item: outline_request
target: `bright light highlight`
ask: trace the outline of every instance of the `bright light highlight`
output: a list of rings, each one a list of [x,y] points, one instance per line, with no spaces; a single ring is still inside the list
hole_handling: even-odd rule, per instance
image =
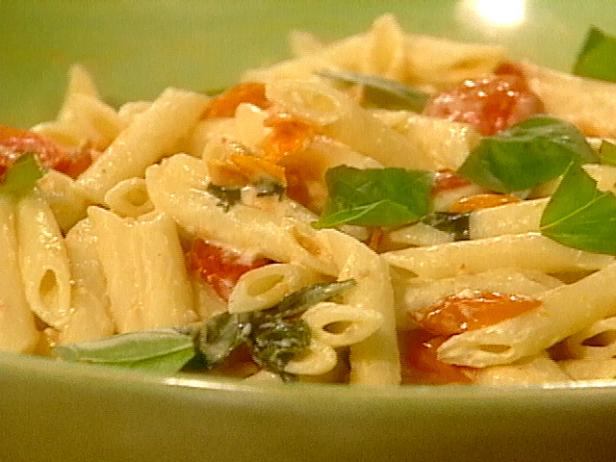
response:
[[[474,12],[477,16],[490,25],[504,27],[511,27],[519,25],[524,21],[526,10],[526,0],[467,0],[467,4],[470,10]]]

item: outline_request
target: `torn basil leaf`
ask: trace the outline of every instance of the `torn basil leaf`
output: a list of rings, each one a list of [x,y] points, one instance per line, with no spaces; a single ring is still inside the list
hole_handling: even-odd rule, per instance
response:
[[[138,332],[116,335],[93,341],[56,346],[53,351],[62,360],[146,370],[167,374],[176,373],[189,361],[195,356],[195,347],[191,336],[182,334],[172,329],[165,330]]]
[[[288,320],[280,319],[276,319],[270,322],[265,322],[258,325],[252,337],[252,354],[255,361],[262,366],[271,371],[278,373],[284,381],[291,380],[293,376],[285,372],[284,368],[295,355],[301,353],[310,345],[311,333],[309,328],[305,321],[301,319],[292,319]]]
[[[343,292],[357,285],[356,281],[352,279],[347,280],[328,283],[316,283],[303,288],[288,295],[281,300],[276,306],[264,311],[255,313],[255,315],[273,317],[288,317],[296,315],[304,311],[310,307],[318,303],[329,300],[339,295]]]
[[[18,158],[8,169],[5,174],[3,179],[0,178],[0,194],[5,194],[15,198],[19,198],[26,195],[33,190],[36,185],[37,180],[43,176],[44,171],[37,159],[35,154],[31,153],[26,153]]]
[[[424,108],[430,98],[430,95],[420,90],[408,86],[397,81],[383,78],[377,76],[344,71],[326,70],[322,70],[316,73],[321,76],[344,84],[359,85],[363,86],[363,100],[366,105],[393,110],[410,110],[416,112],[421,112]]]
[[[588,31],[585,42],[578,56],[573,68],[573,73],[580,76],[609,81],[616,82],[616,37],[607,34],[593,25]]]
[[[498,134],[483,138],[478,147],[473,150],[458,171],[461,175],[474,182],[493,191],[508,193],[525,190],[546,182],[561,175],[573,161],[577,164],[598,162],[598,158],[580,131],[571,123],[548,116],[534,116]]]
[[[221,207],[226,213],[234,205],[241,202],[241,188],[235,188],[219,186],[212,183],[207,185],[207,192],[215,196],[218,200],[217,206]]]
[[[616,255],[616,197],[613,193],[599,191],[595,180],[591,177],[578,165],[572,164],[567,171],[560,184],[548,203],[543,213],[540,224],[540,229],[542,234],[564,245],[585,251]]]
[[[361,169],[345,166],[339,166],[328,170],[325,176],[328,192],[328,199],[321,218],[312,225],[317,228],[325,228],[348,224],[363,226],[397,226],[417,221],[429,212],[433,179],[433,174],[428,172],[398,168],[368,169]]]
[[[466,240],[470,240],[470,226],[469,221],[470,217],[470,213],[456,213],[434,212],[421,219],[422,222],[442,231],[453,235],[455,241]]]
[[[610,142],[603,140],[601,145],[599,149],[599,156],[601,164],[613,166],[616,166],[616,145]]]
[[[203,324],[198,340],[198,344],[199,350],[203,358],[206,368],[211,368],[224,361],[234,349],[246,341],[251,330],[251,324],[245,319],[241,318],[239,314],[232,314],[225,312],[212,317]]]
[[[196,341],[205,366],[209,369],[221,363],[238,347],[245,344],[255,362],[272,371],[278,373],[286,382],[293,377],[284,372],[284,367],[294,355],[303,351],[310,344],[310,330],[304,322],[294,317],[315,304],[333,298],[356,284],[353,279],[339,282],[314,284],[288,295],[276,306],[267,310],[238,314],[222,313],[214,316],[204,324]]]

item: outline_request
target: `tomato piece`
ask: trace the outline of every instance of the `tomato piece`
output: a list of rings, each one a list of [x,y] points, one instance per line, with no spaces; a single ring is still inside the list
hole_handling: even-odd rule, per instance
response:
[[[437,355],[437,348],[448,338],[442,337],[435,337],[427,332],[419,330],[403,333],[400,340],[402,361],[402,384],[433,384],[466,383],[472,382],[473,374],[473,368],[452,365],[439,361]]]
[[[65,174],[73,178],[77,178],[82,173],[91,165],[93,160],[91,148],[83,148],[67,155],[63,158],[59,159],[55,165],[52,168]]]
[[[0,180],[9,168],[24,153],[34,153],[44,167],[60,171],[74,178],[88,168],[92,161],[90,150],[84,149],[71,152],[62,148],[50,140],[30,131],[0,125]]]
[[[287,113],[282,112],[274,114],[265,121],[265,126],[273,128],[271,132],[264,140],[262,146],[265,158],[274,162],[279,162],[287,156],[305,149],[312,139],[316,132],[314,126]]]
[[[499,65],[493,72],[494,74],[499,75],[513,75],[518,76],[524,78],[524,75],[520,67],[513,63],[509,62],[504,62]]]
[[[424,110],[425,115],[443,118],[453,121],[469,123],[475,126],[482,135],[491,135],[508,128],[516,123],[526,119],[534,114],[543,112],[543,102],[527,87],[524,77],[516,73],[505,73],[497,75],[492,75],[476,80],[466,80],[451,90],[443,92],[433,97]]]
[[[434,182],[432,190],[432,194],[435,195],[441,192],[468,186],[472,183],[465,178],[448,169],[444,169],[437,172],[434,176]]]
[[[515,196],[507,194],[487,193],[485,194],[479,194],[461,198],[452,205],[449,210],[452,213],[464,213],[473,211],[478,209],[489,208],[512,203],[520,202],[522,200]]]
[[[241,275],[248,271],[270,263],[268,259],[262,258],[258,258],[248,262],[239,254],[208,243],[200,239],[196,239],[188,253],[188,260],[189,268],[194,271],[206,282],[211,285],[221,298],[227,300],[231,291],[237,282]]]
[[[540,301],[525,296],[483,291],[468,291],[468,294],[451,295],[432,305],[413,312],[412,317],[423,329],[434,335],[447,337],[453,335],[495,324],[499,322],[519,315],[541,305]]]
[[[249,103],[264,109],[269,107],[270,103],[265,94],[265,86],[263,83],[251,82],[245,82],[234,86],[225,91],[221,94],[211,99],[208,104],[203,115],[203,119],[212,118],[233,117],[238,106],[243,103]]]

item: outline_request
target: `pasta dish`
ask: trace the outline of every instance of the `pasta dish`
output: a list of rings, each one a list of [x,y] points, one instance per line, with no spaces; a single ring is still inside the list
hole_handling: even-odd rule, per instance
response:
[[[166,374],[185,372],[228,376],[250,381],[302,381],[378,385],[467,383],[486,384],[537,384],[616,377],[616,196],[616,122],[616,77],[599,65],[616,39],[592,28],[572,75],[510,58],[501,46],[456,42],[404,32],[391,14],[377,18],[367,32],[326,44],[306,32],[291,33],[292,59],[245,72],[238,83],[220,91],[198,92],[167,87],[154,101],[132,101],[115,108],[102,101],[91,76],[78,64],[71,68],[66,96],[57,118],[25,130],[0,125],[0,331],[0,350],[49,356],[58,360],[151,370]]]

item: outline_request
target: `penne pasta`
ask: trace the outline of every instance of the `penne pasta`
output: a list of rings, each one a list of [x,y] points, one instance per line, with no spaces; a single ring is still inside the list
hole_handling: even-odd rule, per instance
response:
[[[31,352],[35,349],[39,338],[39,333],[36,328],[34,318],[30,310],[23,286],[19,266],[19,251],[16,224],[16,218],[15,207],[11,200],[0,196],[0,253],[3,257],[3,262],[0,266],[0,351]]]
[[[129,178],[142,176],[148,166],[159,161],[163,157],[173,152],[175,145],[186,136],[197,121],[204,109],[207,100],[204,96],[191,92],[173,89],[167,89],[149,108],[134,119],[133,123],[124,129],[102,155],[81,176],[78,182],[87,196],[96,203],[102,203],[106,192],[118,182]]]
[[[42,321],[55,328],[60,328],[66,323],[72,313],[71,302],[71,289],[72,279],[67,252],[63,237],[51,210],[43,198],[36,191],[18,201],[16,208],[16,224],[19,260],[25,295],[32,310]]]
[[[616,294],[605,289],[616,275],[616,264],[613,263],[603,269],[574,283],[555,288],[537,297],[541,306],[526,313],[490,326],[456,335],[447,340],[438,350],[439,358],[448,363],[478,367],[510,363],[520,358],[536,354],[578,331],[605,317],[616,315]]]
[[[74,226],[67,235],[65,240],[73,282],[71,291],[72,303],[72,312],[66,324],[61,328],[58,343],[71,343],[98,339],[114,334],[114,325],[109,314],[109,299],[107,295],[107,285],[101,264],[97,254],[97,239],[90,220],[84,219]]]
[[[472,274],[496,268],[514,267],[528,269],[534,269],[547,273],[574,271],[590,271],[603,268],[612,263],[614,257],[586,252],[566,247],[536,233],[528,233],[516,235],[507,235],[471,241],[462,241],[427,247],[405,249],[386,253],[382,256],[389,264],[412,272],[421,277],[430,278],[450,277],[459,274]]]
[[[167,327],[181,326],[195,319],[192,303],[192,291],[184,263],[184,257],[173,221],[163,213],[158,213],[135,220],[121,218],[112,213],[97,207],[89,207],[88,212],[96,238],[97,251],[108,286],[111,313],[117,332],[126,332]]]

